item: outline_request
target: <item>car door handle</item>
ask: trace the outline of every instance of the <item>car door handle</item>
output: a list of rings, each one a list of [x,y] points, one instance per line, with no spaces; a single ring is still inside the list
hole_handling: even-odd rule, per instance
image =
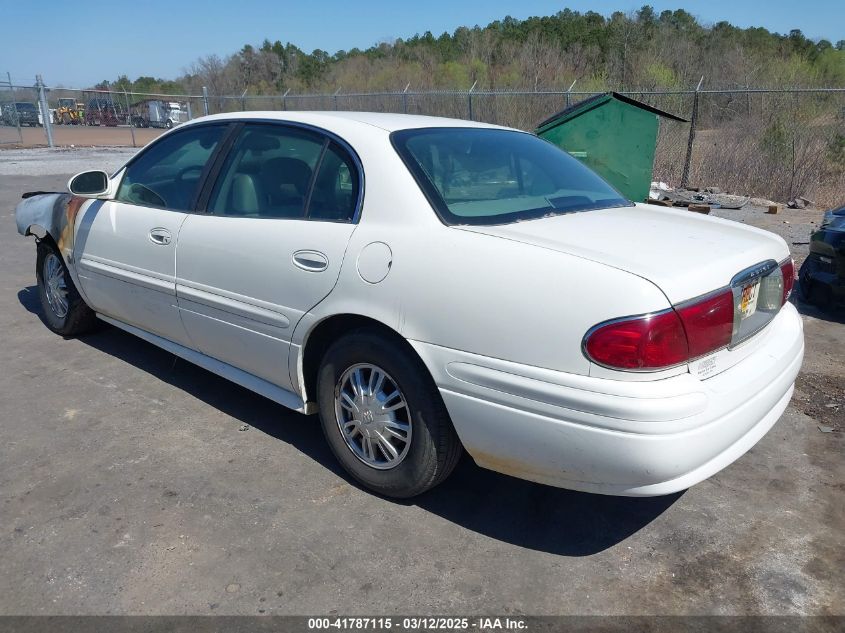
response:
[[[312,250],[300,250],[293,253],[293,261],[294,265],[308,272],[321,272],[327,269],[329,262],[327,256],[320,252]]]
[[[167,229],[161,228],[152,228],[149,233],[149,238],[151,242],[157,245],[166,245],[170,244],[172,238],[171,233]]]

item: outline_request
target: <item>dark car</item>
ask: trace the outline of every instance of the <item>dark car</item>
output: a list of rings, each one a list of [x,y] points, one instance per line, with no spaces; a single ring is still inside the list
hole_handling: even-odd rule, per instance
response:
[[[18,125],[35,127],[41,125],[38,114],[38,110],[35,104],[27,102],[16,102],[4,105],[3,110],[3,123],[10,125]]]
[[[819,229],[811,235],[809,255],[801,267],[799,273],[799,291],[801,299],[823,308],[830,307],[845,301],[845,206],[825,213],[824,219]]]

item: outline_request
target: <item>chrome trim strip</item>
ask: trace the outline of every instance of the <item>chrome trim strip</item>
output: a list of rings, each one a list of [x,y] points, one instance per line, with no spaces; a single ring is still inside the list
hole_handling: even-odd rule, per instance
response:
[[[245,296],[218,288],[214,288],[188,280],[179,278],[176,283],[176,294],[178,298],[218,310],[230,314],[278,328],[285,329],[290,326],[290,320],[283,312],[283,307],[272,303]]]
[[[738,273],[732,278],[730,285],[732,289],[740,285],[744,285],[756,279],[765,277],[779,267],[778,263],[770,259],[749,267]]]
[[[175,278],[141,268],[90,256],[83,256],[78,263],[79,268],[88,272],[102,275],[125,283],[129,283],[152,290],[175,296],[176,292]]]

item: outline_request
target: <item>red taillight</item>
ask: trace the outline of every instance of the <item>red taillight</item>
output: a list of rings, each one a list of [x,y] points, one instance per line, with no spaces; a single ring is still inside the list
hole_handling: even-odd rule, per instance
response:
[[[684,326],[687,338],[690,358],[697,358],[726,346],[731,342],[733,327],[734,315],[733,292],[728,289],[722,292],[699,301],[676,309]]]
[[[590,359],[597,363],[608,367],[622,369],[657,369],[684,363],[689,357],[687,342],[683,327],[677,314],[673,309],[659,314],[616,321],[598,327],[588,334],[584,347]]]
[[[782,305],[786,303],[788,300],[794,285],[795,276],[794,263],[793,259],[790,257],[780,265],[783,279],[783,294]]]
[[[733,325],[733,294],[729,289],[697,302],[654,315],[619,320],[598,326],[587,335],[584,348],[589,358],[600,365],[623,370],[657,370],[681,364],[727,346],[731,340]]]

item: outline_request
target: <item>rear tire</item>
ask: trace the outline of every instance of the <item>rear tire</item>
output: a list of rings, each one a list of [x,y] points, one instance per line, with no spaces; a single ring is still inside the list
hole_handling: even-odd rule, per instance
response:
[[[824,285],[813,280],[813,274],[818,271],[819,265],[816,260],[808,258],[802,265],[798,274],[798,295],[801,301],[812,305],[823,310],[831,308],[833,304],[833,293],[830,287]]]
[[[98,323],[95,314],[85,303],[75,286],[60,253],[51,241],[41,240],[37,246],[36,274],[42,310],[42,319],[50,330],[65,337],[71,337],[83,334],[95,328]]]
[[[325,354],[318,372],[317,396],[323,432],[334,454],[345,470],[364,486],[381,495],[397,498],[409,498],[425,492],[445,480],[458,462],[462,448],[439,392],[425,366],[404,342],[385,335],[374,328],[361,328],[348,334],[334,343]],[[362,396],[349,388],[356,380],[355,371],[361,371],[357,384]],[[384,375],[381,390],[377,388],[380,374]],[[350,404],[353,398],[360,406]],[[385,392],[395,392],[394,398]],[[389,429],[399,429],[398,435]],[[353,430],[344,432],[341,427]]]

